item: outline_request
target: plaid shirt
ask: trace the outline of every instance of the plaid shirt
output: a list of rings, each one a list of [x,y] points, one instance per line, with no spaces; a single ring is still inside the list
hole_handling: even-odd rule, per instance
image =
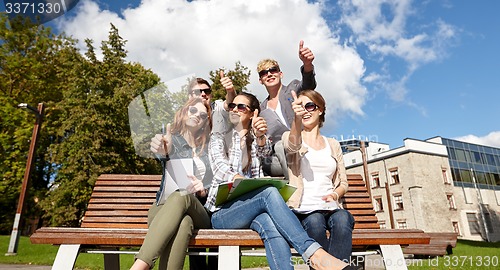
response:
[[[270,141],[266,139],[266,144],[263,146],[258,146],[255,138],[254,138],[251,149],[251,165],[247,173],[243,173],[242,168],[242,153],[240,145],[240,137],[237,131],[233,129],[226,134],[216,133],[212,134],[209,144],[209,154],[210,162],[214,176],[211,187],[209,191],[205,208],[212,212],[218,210],[215,204],[219,184],[226,182],[232,182],[235,175],[239,174],[249,178],[259,177],[263,174],[260,164],[260,157],[268,156],[271,152],[271,148]],[[230,139],[232,144],[228,145],[226,143]]]

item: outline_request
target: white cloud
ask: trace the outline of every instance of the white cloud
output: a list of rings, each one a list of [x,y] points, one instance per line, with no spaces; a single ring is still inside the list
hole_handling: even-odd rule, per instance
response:
[[[475,135],[468,135],[456,138],[453,139],[457,140],[481,145],[491,146],[492,147],[500,148],[500,131],[493,131],[486,135],[481,137],[479,137]]]
[[[322,14],[323,3],[309,3],[305,0],[236,0],[232,1],[218,0],[204,1],[166,0],[143,0],[138,7],[124,9],[118,14],[102,9],[93,1],[84,0],[79,4],[76,17],[59,21],[59,28],[80,41],[79,46],[84,49],[83,39],[88,38],[94,39],[94,46],[99,47],[102,40],[107,38],[111,22],[118,28],[121,36],[128,41],[126,45],[129,60],[140,63],[160,75],[163,82],[188,73],[194,73],[202,77],[208,77],[208,72],[221,67],[232,68],[237,60],[252,70],[251,85],[247,87],[261,99],[266,96],[265,88],[259,84],[255,69],[258,61],[264,58],[273,58],[279,61],[284,75],[283,81],[286,85],[293,79],[300,78],[298,51],[298,44],[301,39],[305,41],[305,46],[310,47],[316,57],[314,61],[318,84],[318,89],[326,98],[330,114],[335,121],[342,114],[355,115],[363,115],[362,107],[365,103],[367,92],[361,81],[365,71],[364,62],[355,50],[340,44],[338,39],[329,28]],[[327,121],[326,127],[333,125],[334,121]]]
[[[452,44],[457,34],[457,30],[454,26],[450,25],[439,19],[427,26],[420,25],[415,29],[411,29],[406,22],[413,16],[417,16],[418,12],[413,4],[418,4],[411,0],[376,0],[364,1],[343,0],[339,2],[342,9],[342,22],[351,30],[353,35],[350,39],[357,46],[364,45],[374,57],[379,57],[379,61],[387,63],[389,58],[396,58],[404,61],[407,71],[398,78],[396,74],[380,75],[383,80],[376,81],[376,88],[385,89],[383,85],[397,85],[397,88],[392,87],[387,90],[389,98],[397,102],[404,102],[410,106],[411,101],[406,101],[409,91],[406,87],[406,82],[415,70],[428,63],[440,60],[447,55],[447,50]]]

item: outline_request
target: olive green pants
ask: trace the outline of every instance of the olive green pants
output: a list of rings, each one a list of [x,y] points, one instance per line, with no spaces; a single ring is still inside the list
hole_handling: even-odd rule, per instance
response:
[[[148,222],[149,228],[144,241],[136,258],[145,262],[152,268],[160,255],[161,257],[161,263],[160,268],[178,270],[183,268],[184,262],[189,241],[192,235],[193,229],[204,228],[211,228],[210,218],[207,211],[196,197],[192,194],[186,195],[181,195],[180,192],[174,192],[169,196],[164,204],[158,206],[155,204],[149,209],[148,216]]]

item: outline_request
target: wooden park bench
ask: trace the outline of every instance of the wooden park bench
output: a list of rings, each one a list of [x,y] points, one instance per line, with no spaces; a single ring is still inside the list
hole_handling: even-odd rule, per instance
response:
[[[53,265],[52,270],[65,270],[72,269],[80,252],[99,253],[104,254],[104,269],[119,269],[119,255],[132,253],[121,248],[130,247],[140,247],[147,232],[147,213],[155,198],[156,192],[159,187],[161,175],[117,175],[109,174],[100,176],[96,182],[85,214],[80,227],[76,228],[64,227],[41,227],[29,238],[33,244],[51,244],[60,246]],[[431,238],[421,230],[407,229],[402,230],[390,229],[379,229],[372,203],[361,176],[357,175],[348,175],[349,191],[345,196],[345,202],[344,207],[352,213],[356,221],[353,233],[353,251],[379,250],[385,262],[388,269],[407,269],[405,263],[401,247],[416,244],[428,244]],[[194,233],[189,246],[195,248],[205,248],[214,247],[218,248],[219,265],[223,265],[225,270],[240,269],[240,257],[242,248],[264,248],[263,243],[257,233],[249,229],[231,230],[199,229]]]
[[[405,254],[413,254],[415,258],[426,258],[439,256],[450,255],[452,254],[452,249],[456,247],[457,239],[457,234],[453,232],[426,232],[430,237],[430,244],[412,244],[404,247],[403,252]]]

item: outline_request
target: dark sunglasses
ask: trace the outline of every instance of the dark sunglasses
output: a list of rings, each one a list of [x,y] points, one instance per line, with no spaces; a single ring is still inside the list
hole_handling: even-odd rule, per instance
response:
[[[304,106],[304,109],[309,112],[315,111],[318,107],[319,108],[315,103],[311,102],[307,102]]]
[[[208,88],[204,89],[192,89],[190,92],[190,94],[194,94],[199,96],[203,92],[207,95],[211,94],[211,88]]]
[[[232,110],[233,110],[236,106],[239,112],[244,112],[251,109],[250,108],[248,105],[240,103],[241,104],[229,103],[228,106],[229,109]]]
[[[194,115],[195,114],[199,111],[197,107],[193,106],[189,106],[189,112]],[[208,114],[204,112],[200,112],[199,115],[199,116],[202,120],[206,120],[208,118]]]
[[[279,68],[275,66],[276,67],[272,67],[268,69],[259,71],[259,77],[261,77],[265,76],[269,73],[273,74],[279,72],[280,70]]]

